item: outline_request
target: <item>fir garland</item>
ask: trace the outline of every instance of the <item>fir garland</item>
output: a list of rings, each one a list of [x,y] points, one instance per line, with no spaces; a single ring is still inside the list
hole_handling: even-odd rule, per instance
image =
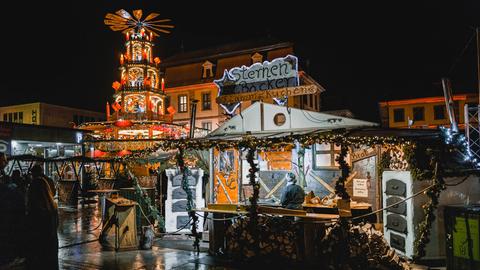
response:
[[[187,196],[187,205],[186,209],[192,221],[191,230],[192,235],[195,237],[194,243],[193,245],[197,251],[197,253],[200,251],[199,242],[200,237],[197,231],[198,218],[194,209],[195,205],[193,198],[192,192],[188,184],[188,176],[191,175],[190,171],[187,166],[185,166],[184,156],[184,152],[183,148],[179,148],[177,155],[177,165],[182,176],[182,189],[186,192]]]
[[[430,242],[431,227],[436,217],[434,213],[438,206],[439,198],[441,191],[445,189],[445,183],[443,177],[443,171],[441,167],[440,163],[437,159],[435,166],[435,170],[433,180],[433,187],[426,191],[429,201],[425,203],[422,207],[424,212],[424,219],[419,225],[418,230],[418,235],[415,240],[414,247],[415,252],[414,259],[416,260],[425,256],[426,253],[425,250],[426,245]]]
[[[248,162],[250,166],[249,173],[248,178],[249,176],[250,184],[253,189],[253,195],[249,198],[250,204],[249,210],[250,214],[250,231],[253,239],[254,251],[255,254],[258,254],[259,245],[258,238],[259,240],[258,227],[258,202],[260,185],[256,180],[256,174],[259,170],[257,166],[254,162],[255,156],[255,148],[248,148],[247,156],[246,157]]]
[[[153,142],[153,146],[141,150],[135,151],[130,155],[117,158],[121,160],[140,158],[147,156],[161,149],[164,151],[176,150],[181,148],[185,149],[206,150],[213,148],[221,150],[232,148],[240,149],[241,148],[248,148],[252,147],[256,149],[279,149],[286,146],[290,146],[296,142],[302,145],[312,145],[316,143],[322,144],[325,143],[334,143],[340,145],[344,144],[356,146],[363,145],[369,146],[391,144],[402,144],[410,141],[404,138],[372,136],[349,136],[346,130],[342,129],[324,133],[302,134],[295,134],[282,137],[253,138],[249,135],[239,140],[219,140],[197,139],[152,139],[154,140],[142,139],[137,141],[148,141]],[[117,143],[128,142],[128,140],[91,140],[85,142],[94,144],[97,150],[102,143]],[[108,151],[108,149],[103,150]]]
[[[149,197],[144,191],[138,182],[138,178],[130,171],[129,166],[127,163],[125,166],[127,172],[129,176],[132,180],[135,191],[136,196],[141,198],[142,202],[147,206],[148,210],[148,214],[147,218],[152,217],[156,219],[161,230],[161,231],[165,231],[165,220],[164,218],[158,209],[153,205]],[[141,204],[140,207],[142,207]]]
[[[335,191],[336,195],[346,200],[350,199],[350,197],[347,191],[345,186],[345,182],[347,179],[350,173],[350,168],[348,164],[345,160],[346,155],[347,157],[348,151],[348,146],[342,143],[340,153],[336,160],[339,164],[340,170],[341,170],[341,174],[337,181],[336,182],[335,187]]]

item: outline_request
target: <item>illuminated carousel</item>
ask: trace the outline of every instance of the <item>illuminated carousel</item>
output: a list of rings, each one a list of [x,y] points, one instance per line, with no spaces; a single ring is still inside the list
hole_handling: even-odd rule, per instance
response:
[[[111,155],[121,155],[129,154],[133,151],[140,151],[153,145],[158,140],[183,138],[190,132],[188,127],[172,124],[172,119],[175,112],[174,107],[165,108],[165,82],[159,70],[160,59],[153,56],[154,37],[162,33],[167,34],[175,26],[168,24],[171,19],[157,19],[159,13],[151,13],[142,20],[142,10],[134,10],[132,15],[123,9],[116,12],[107,14],[104,21],[113,31],[122,31],[125,38],[125,45],[124,52],[120,56],[120,80],[112,83],[112,87],[115,91],[111,103],[107,102],[106,107],[107,122],[91,122],[83,124],[79,128],[92,131],[86,141],[95,142],[90,144],[87,156],[95,158]]]

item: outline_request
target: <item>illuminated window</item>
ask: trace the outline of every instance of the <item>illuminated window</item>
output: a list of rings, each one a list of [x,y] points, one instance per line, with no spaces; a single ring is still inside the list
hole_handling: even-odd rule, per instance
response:
[[[213,69],[213,63],[207,60],[202,64],[203,70],[202,74],[202,78],[209,78],[214,76]]]
[[[210,131],[212,130],[212,122],[202,122],[202,128],[207,130]]]
[[[433,107],[434,111],[434,120],[438,120],[445,119],[445,106],[443,105],[436,105]]]
[[[416,121],[423,121],[425,119],[424,112],[424,107],[414,107],[413,110],[413,120]]]
[[[188,111],[187,102],[187,96],[185,95],[179,95],[178,98],[178,111],[181,113],[187,112]]]
[[[263,56],[260,54],[258,53],[256,53],[251,56],[252,62],[253,63],[261,63],[263,59]]]
[[[403,108],[398,108],[393,110],[394,122],[404,122],[405,120],[405,112]]]
[[[335,168],[336,169],[339,165],[336,159],[340,153],[340,146],[336,146],[333,144],[327,143],[329,144],[315,144],[313,148],[314,152],[313,158],[313,162],[315,169]]]
[[[207,93],[202,93],[202,110],[211,110],[211,93],[209,92]]]

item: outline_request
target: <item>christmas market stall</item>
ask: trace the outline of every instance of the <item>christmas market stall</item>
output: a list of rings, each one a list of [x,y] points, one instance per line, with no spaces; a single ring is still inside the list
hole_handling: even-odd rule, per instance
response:
[[[205,209],[197,209],[208,215],[211,254],[227,253],[232,256],[247,259],[259,256],[297,261],[325,261],[335,265],[344,263],[366,267],[375,264],[391,267],[404,267],[401,259],[444,259],[446,249],[442,210],[446,204],[464,203],[466,196],[471,203],[480,201],[480,190],[475,185],[477,170],[468,159],[468,152],[460,134],[451,134],[449,130],[395,130],[381,129],[368,122],[258,102],[226,122],[204,140],[185,144],[198,149],[212,144],[211,157],[210,192]],[[286,184],[285,174],[293,171],[306,194],[302,210],[281,209],[279,197]]]

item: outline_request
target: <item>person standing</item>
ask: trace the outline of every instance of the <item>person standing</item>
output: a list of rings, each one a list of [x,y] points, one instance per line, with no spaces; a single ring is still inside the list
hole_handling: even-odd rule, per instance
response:
[[[31,170],[32,176],[32,181],[28,190],[27,201],[27,216],[30,235],[30,249],[27,256],[27,269],[58,269],[58,238],[57,234],[58,222],[57,204],[54,200],[55,188],[53,184],[43,173],[43,168],[39,165],[34,165]]]
[[[281,203],[282,207],[289,209],[300,210],[302,209],[302,205],[304,201],[305,197],[305,193],[302,187],[296,184],[297,181],[295,176],[292,172],[288,172],[286,176],[287,184],[282,194],[281,199]]]

